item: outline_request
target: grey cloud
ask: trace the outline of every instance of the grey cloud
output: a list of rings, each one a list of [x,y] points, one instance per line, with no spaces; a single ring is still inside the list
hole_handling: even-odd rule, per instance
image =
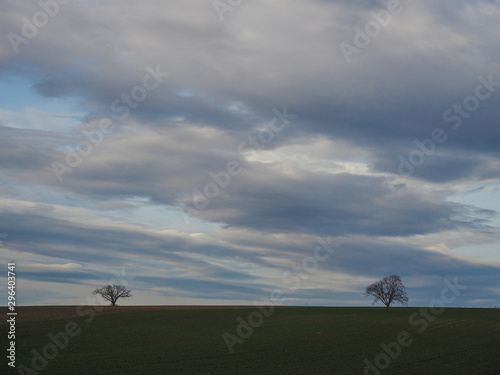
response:
[[[331,234],[335,235],[360,234],[403,236],[436,232],[465,227],[476,227],[474,216],[455,219],[451,216],[459,216],[464,207],[440,201],[439,196],[423,198],[416,192],[408,188],[402,188],[392,193],[384,178],[341,174],[337,175],[305,174],[299,179],[291,179],[283,177],[278,181],[272,182],[272,176],[268,177],[267,183],[261,183],[262,176],[249,173],[227,190],[223,196],[215,198],[208,208],[200,211],[199,215],[206,219],[226,223],[229,227],[236,226],[248,227],[262,231],[306,232],[321,235]],[[485,214],[489,216],[492,212],[476,212],[478,220]]]
[[[439,2],[427,1],[405,3],[405,9],[348,65],[339,47],[340,42],[353,43],[355,25],[362,28],[372,17],[370,12],[386,8],[386,1],[249,1],[220,21],[210,2],[187,0],[180,2],[151,1],[146,4],[130,1],[71,1],[15,55],[7,38],[0,39],[0,79],[19,78],[28,82],[39,97],[61,101],[70,97],[86,114],[77,128],[58,133],[0,127],[0,167],[4,195],[17,199],[96,207],[100,213],[127,205],[126,199],[141,198],[159,207],[184,209],[194,190],[211,181],[209,173],[224,170],[227,162],[236,159],[243,170],[197,217],[224,226],[206,244],[184,235],[168,236],[136,227],[91,227],[83,220],[70,222],[41,206],[36,209],[0,209],[0,223],[14,252],[87,262],[126,263],[135,253],[177,269],[173,277],[140,280],[145,285],[150,281],[200,295],[254,296],[265,290],[250,272],[206,262],[205,255],[227,260],[238,258],[255,267],[282,267],[267,258],[300,254],[311,237],[328,235],[350,238],[349,255],[329,264],[335,270],[374,277],[397,268],[406,275],[425,275],[438,288],[438,276],[462,275],[477,294],[486,297],[479,273],[495,278],[496,267],[475,266],[448,256],[424,251],[409,245],[386,248],[382,236],[408,241],[413,236],[452,232],[489,230],[494,212],[445,201],[456,183],[484,183],[500,177],[497,89],[455,130],[443,118],[444,112],[475,94],[479,75],[500,81],[498,37],[499,4],[482,1]],[[329,164],[362,161],[367,167],[363,173],[329,173],[286,166],[276,161],[250,160],[237,152],[238,145],[272,118],[272,109],[285,107],[299,117],[264,148],[282,153],[281,146],[294,145],[296,154],[305,153],[309,140],[317,137],[352,146],[350,152],[319,152]],[[53,161],[65,162],[66,152],[85,139],[81,132],[105,116],[112,118],[118,128],[60,183],[51,167]],[[392,188],[380,174],[397,175],[398,155],[408,156],[416,147],[414,141],[429,138],[436,127],[444,128],[449,138],[407,180]],[[142,83],[148,66],[158,66],[170,75],[121,121],[111,107],[112,102]],[[0,34],[21,33],[22,17],[31,17],[39,8],[38,2],[24,3],[8,0],[0,4]],[[88,274],[59,274],[57,280],[89,282]],[[374,244],[355,244],[358,236],[372,236]],[[319,299],[329,293],[325,286],[310,295]],[[353,300],[356,294],[338,292],[338,299]],[[47,279],[44,273],[30,273],[31,280]],[[33,190],[29,198],[17,188]],[[426,291],[416,288],[423,301]]]
[[[444,202],[439,194],[423,196],[413,189],[405,187],[392,191],[387,181],[381,177],[354,175],[346,173],[332,174],[300,171],[292,178],[280,171],[273,164],[249,163],[237,151],[238,139],[209,128],[179,127],[168,131],[150,132],[108,140],[73,171],[65,175],[62,183],[56,180],[54,172],[44,169],[44,173],[35,173],[37,183],[43,181],[50,185],[91,199],[104,200],[143,197],[153,202],[167,206],[193,207],[193,189],[204,191],[203,187],[213,179],[210,174],[225,170],[227,163],[232,160],[238,161],[242,174],[231,178],[228,185],[217,197],[207,200],[208,205],[198,213],[200,218],[232,227],[244,227],[262,231],[269,231],[343,235],[348,233],[401,236],[431,233],[460,228],[473,228],[488,224],[488,217],[495,213],[477,210],[474,215],[470,215],[464,206]],[[232,149],[227,149],[228,145],[234,145]]]
[[[226,231],[215,233],[201,241],[187,236],[167,236],[160,233],[127,226],[122,229],[113,228],[110,222],[96,226],[84,220],[55,220],[53,216],[60,216],[55,209],[45,205],[19,210],[14,215],[11,209],[2,209],[0,226],[10,234],[4,242],[11,250],[66,260],[70,259],[87,265],[85,271],[56,270],[48,272],[31,270],[23,273],[25,280],[62,282],[83,285],[94,285],[102,280],[101,272],[96,268],[111,268],[133,264],[134,289],[145,292],[153,288],[168,288],[158,294],[196,298],[228,300],[262,300],[269,297],[270,291],[277,288],[285,292],[291,302],[300,297],[335,304],[340,301],[359,300],[361,291],[351,286],[352,292],[335,291],[335,285],[328,285],[326,280],[314,274],[302,286],[318,285],[319,289],[311,291],[290,291],[290,285],[282,281],[283,272],[292,270],[291,265],[301,265],[306,256],[313,256],[316,240],[303,238],[298,234],[292,234],[288,242],[275,235],[264,236],[257,242],[256,231],[234,233],[232,238]],[[339,272],[351,278],[377,278],[384,274],[399,273],[405,279],[412,280],[408,286],[417,301],[423,302],[439,289],[439,279],[458,277],[468,284],[469,290],[463,298],[491,298],[497,294],[488,292],[488,287],[499,277],[498,266],[472,263],[451,256],[417,248],[403,243],[392,243],[377,237],[357,238],[353,236],[332,238],[332,242],[340,245],[327,260],[317,264],[321,272]],[[254,267],[274,270],[274,283],[257,278],[246,271],[209,263],[194,255],[208,256],[218,260],[233,259],[237,253],[241,266],[247,263]],[[141,272],[141,265],[137,260],[138,256],[154,262],[154,268]],[[432,281],[432,287],[413,284],[417,280]],[[476,278],[479,271],[481,278]],[[270,261],[267,257],[276,258]]]

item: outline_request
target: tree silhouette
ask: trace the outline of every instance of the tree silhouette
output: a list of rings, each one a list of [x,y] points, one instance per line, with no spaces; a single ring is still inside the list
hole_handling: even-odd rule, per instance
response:
[[[100,295],[104,299],[110,302],[114,306],[119,298],[128,298],[132,297],[131,291],[126,289],[125,286],[119,285],[107,285],[103,287],[95,289],[92,293],[94,295]]]
[[[396,275],[391,275],[380,280],[368,286],[365,291],[364,295],[374,297],[373,305],[379,300],[384,303],[386,307],[389,307],[393,302],[397,302],[403,305],[407,305],[408,299],[407,293],[405,291],[405,287],[401,280],[400,276]]]

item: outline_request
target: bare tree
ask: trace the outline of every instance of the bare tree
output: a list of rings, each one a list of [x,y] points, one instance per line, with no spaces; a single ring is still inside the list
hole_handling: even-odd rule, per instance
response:
[[[373,305],[379,300],[384,303],[386,307],[389,307],[393,302],[397,302],[403,305],[407,305],[408,299],[407,293],[405,291],[405,287],[401,280],[400,276],[396,275],[391,275],[380,280],[368,286],[365,291],[364,295],[374,297]]]
[[[107,285],[103,287],[95,289],[92,293],[94,295],[100,295],[104,299],[110,302],[114,306],[119,298],[128,298],[132,297],[131,291],[126,289],[125,286],[119,285]]]

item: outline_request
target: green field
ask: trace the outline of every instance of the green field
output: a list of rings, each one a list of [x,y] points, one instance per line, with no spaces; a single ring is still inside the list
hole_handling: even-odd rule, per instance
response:
[[[449,308],[437,316],[428,311],[427,318],[416,308],[342,308],[293,307],[276,309],[269,317],[253,313],[253,332],[243,330],[245,341],[234,345],[234,353],[230,353],[222,337],[225,332],[237,336],[238,316],[246,321],[255,308],[127,311],[111,315],[100,315],[87,323],[88,316],[53,320],[19,322],[16,327],[16,347],[17,363],[32,369],[33,349],[41,354],[45,348],[49,358],[40,374],[241,374],[347,374],[363,374],[367,360],[388,368],[380,370],[380,374],[436,374],[443,375],[500,374],[500,309],[463,309]],[[59,334],[61,349],[55,354],[48,334],[63,332],[69,321],[69,332],[76,335],[65,342]],[[385,353],[380,345],[397,341],[399,337],[405,345],[389,344],[390,355]],[[2,337],[7,338],[6,327],[4,323],[0,328]],[[367,374],[378,374],[372,368]],[[7,373],[22,373],[18,369]],[[45,365],[39,358],[38,366]]]

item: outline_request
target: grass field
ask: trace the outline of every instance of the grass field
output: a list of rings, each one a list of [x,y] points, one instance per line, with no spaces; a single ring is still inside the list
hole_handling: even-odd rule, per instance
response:
[[[301,307],[278,308],[268,317],[256,312],[256,308],[192,309],[138,309],[123,307],[113,313],[99,314],[93,320],[89,310],[82,310],[79,317],[76,313],[76,307],[60,307],[67,313],[55,314],[56,308],[49,314],[42,308],[25,308],[26,320],[22,320],[23,308],[18,311],[20,320],[16,326],[16,364],[26,366],[5,373],[44,374],[293,374],[425,374],[451,375],[500,374],[500,309],[462,309],[448,308],[439,314],[412,308],[335,308]],[[227,336],[234,345],[232,355],[222,336],[225,332],[235,336]],[[0,325],[1,336],[7,338],[7,324]],[[34,365],[40,369],[44,365],[43,371],[30,372]],[[49,334],[59,342],[59,349],[50,338]],[[383,350],[381,344],[387,344],[387,352]],[[237,329],[239,325],[242,338],[238,336]],[[32,362],[37,352],[41,355]],[[33,319],[38,313],[41,320]]]

